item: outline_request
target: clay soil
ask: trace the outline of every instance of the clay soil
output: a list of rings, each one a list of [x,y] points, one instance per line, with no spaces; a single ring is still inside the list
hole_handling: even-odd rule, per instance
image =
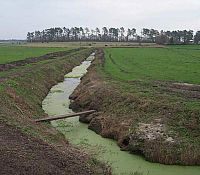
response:
[[[69,146],[65,145],[65,150],[61,151],[39,139],[25,135],[15,128],[6,124],[1,122],[0,125],[0,153],[1,157],[0,170],[0,174],[5,175],[11,175],[17,174],[15,175],[30,174],[50,174],[54,175],[57,174],[61,175],[67,174],[71,175],[80,174],[86,175],[95,173],[91,169],[85,162],[84,158],[80,153],[70,150]]]

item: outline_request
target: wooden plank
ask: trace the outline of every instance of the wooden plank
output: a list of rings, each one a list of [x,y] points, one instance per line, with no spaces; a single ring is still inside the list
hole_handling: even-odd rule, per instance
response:
[[[69,114],[57,116],[51,116],[46,118],[40,119],[35,120],[35,122],[40,122],[51,121],[56,120],[69,118],[77,116],[80,116],[86,114],[90,114],[96,112],[95,110],[89,110],[91,111],[86,111],[77,113]]]

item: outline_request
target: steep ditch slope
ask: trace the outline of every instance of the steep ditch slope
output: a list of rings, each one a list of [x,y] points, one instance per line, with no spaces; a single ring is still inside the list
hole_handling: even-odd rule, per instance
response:
[[[34,62],[34,64],[29,64],[13,67],[12,65],[12,70],[8,70],[0,73],[1,80],[0,81],[0,153],[1,157],[0,170],[0,174],[71,174],[86,174],[108,174],[111,172],[105,166],[81,151],[68,144],[64,137],[51,127],[50,123],[35,123],[34,120],[46,115],[42,109],[42,102],[48,93],[51,87],[64,79],[65,73],[70,72],[72,68],[78,65],[91,54],[92,50],[90,49],[85,49],[81,50],[75,50],[66,55],[66,53],[57,55],[56,59],[47,59]]]
[[[141,82],[129,82],[127,83],[115,81],[109,78],[109,76],[106,77],[102,71],[104,62],[104,54],[103,50],[99,50],[96,56],[96,59],[93,63],[88,72],[82,79],[81,83],[71,96],[72,101],[71,108],[76,111],[88,110],[93,109],[98,111],[97,113],[79,118],[81,122],[89,123],[89,129],[93,130],[104,137],[115,139],[123,150],[141,154],[148,160],[153,162],[157,162],[165,164],[196,165],[200,165],[200,153],[199,138],[200,140],[199,131],[198,118],[200,115],[197,111],[191,111],[183,108],[181,103],[177,103],[176,106],[171,105],[162,95],[153,101],[150,97],[142,96],[137,92],[130,92],[121,88],[121,86],[125,86],[126,89],[130,88],[129,84],[133,83],[136,84]],[[185,135],[174,129],[170,129],[175,126],[180,128],[182,127],[185,132],[191,135]],[[187,115],[189,119],[180,117]],[[193,125],[187,126],[188,123]]]

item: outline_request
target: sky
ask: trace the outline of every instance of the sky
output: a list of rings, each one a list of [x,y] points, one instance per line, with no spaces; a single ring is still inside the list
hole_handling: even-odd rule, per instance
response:
[[[74,27],[72,26],[94,28],[98,27],[101,28],[105,26],[108,27],[115,27],[136,28],[138,32],[143,28],[153,28],[159,30],[176,30],[191,29],[195,31],[200,30],[200,0],[0,0],[0,39],[25,39],[27,32],[31,32],[37,30],[41,30],[52,27]]]

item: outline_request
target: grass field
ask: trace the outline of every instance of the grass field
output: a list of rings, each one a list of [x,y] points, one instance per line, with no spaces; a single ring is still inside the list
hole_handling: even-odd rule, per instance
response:
[[[163,80],[189,83],[200,84],[200,50],[177,49],[173,48],[108,48],[104,50],[106,59],[104,67],[105,72],[109,74],[111,77],[116,78],[122,80]]]
[[[35,57],[44,55],[48,53],[53,52],[65,50],[67,50],[67,48],[54,48],[36,47],[23,47],[19,46],[5,45],[0,45],[0,64],[3,64],[14,61],[22,60],[29,57]]]
[[[109,105],[112,111],[116,110],[116,114],[120,113],[122,109],[129,117],[133,116],[134,123],[137,123],[138,121],[146,123],[154,121],[154,119],[159,118],[165,123],[168,133],[173,133],[172,138],[175,135],[186,144],[194,144],[199,149],[200,143],[199,131],[200,121],[199,115],[200,111],[200,90],[198,85],[200,85],[200,49],[195,46],[171,46],[163,48],[108,48],[104,49],[105,57],[104,65],[98,69],[100,74],[108,84],[111,84],[113,89],[123,95],[127,95],[125,99],[131,98],[133,95],[134,100],[129,103],[120,104],[120,107],[116,107],[115,101],[113,106]],[[181,146],[181,150],[185,146]],[[189,84],[183,84],[185,83],[191,83]]]
[[[200,49],[200,45],[194,44],[195,45],[190,44],[192,45],[168,45],[169,48],[173,48],[182,49],[192,49],[190,50],[195,49]]]

